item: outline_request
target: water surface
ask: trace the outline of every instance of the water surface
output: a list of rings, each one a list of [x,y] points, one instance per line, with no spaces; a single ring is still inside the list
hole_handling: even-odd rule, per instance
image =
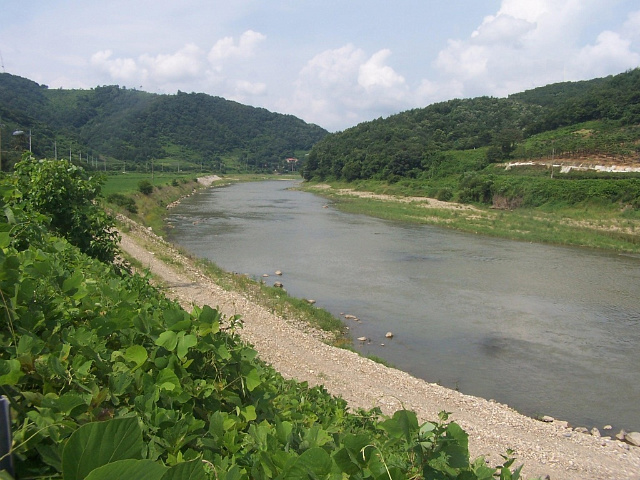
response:
[[[235,185],[207,190],[183,201],[169,216],[173,227],[171,240],[226,269],[261,279],[263,274],[272,274],[267,282],[281,281],[292,296],[316,299],[317,305],[336,314],[355,314],[362,322],[346,320],[354,338],[366,336],[372,341],[355,345],[364,353],[376,355],[413,375],[470,394],[503,402],[528,415],[551,415],[586,427],[610,425],[640,431],[640,257],[512,241],[474,235],[428,226],[417,226],[339,212],[319,196],[289,189],[294,182],[272,181]],[[395,333],[392,340],[384,338],[387,331]],[[284,272],[281,278],[272,275],[277,270]]]

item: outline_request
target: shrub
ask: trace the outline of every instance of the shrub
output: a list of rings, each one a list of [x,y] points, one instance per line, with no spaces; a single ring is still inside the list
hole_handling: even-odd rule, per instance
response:
[[[23,206],[26,211],[43,214],[49,218],[49,225],[55,234],[65,238],[83,252],[102,261],[111,262],[117,253],[119,240],[114,221],[96,202],[100,195],[102,181],[100,177],[89,176],[84,169],[73,164],[67,160],[36,160],[27,154],[15,167],[15,173],[18,188],[22,195]]]
[[[131,213],[137,213],[138,211],[137,206],[134,199],[120,193],[113,193],[107,196],[107,202],[123,207]]]
[[[143,180],[139,181],[138,186],[139,191],[145,195],[150,195],[153,191],[153,185],[147,180]]]

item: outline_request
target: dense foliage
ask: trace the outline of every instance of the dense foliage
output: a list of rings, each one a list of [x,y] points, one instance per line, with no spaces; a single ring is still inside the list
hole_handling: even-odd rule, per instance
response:
[[[84,253],[101,261],[112,261],[116,255],[119,238],[115,230],[115,223],[96,202],[100,194],[102,181],[99,177],[91,176],[82,168],[72,164],[66,160],[37,160],[26,154],[22,161],[15,166],[15,177],[21,195],[19,200],[27,211],[44,215],[48,218],[48,227],[57,235],[65,238]]]
[[[620,75],[585,82],[565,83],[540,88],[502,99],[484,97],[464,100],[456,99],[405,112],[386,118],[363,123],[345,131],[327,136],[314,146],[303,169],[304,179],[330,179],[351,181],[365,179],[397,181],[401,178],[433,179],[485,168],[490,163],[512,159],[538,157],[575,153],[597,155],[638,155],[640,135],[640,68]],[[466,151],[473,161],[461,161],[461,156],[449,154],[456,151]],[[474,153],[475,149],[483,149],[483,156],[478,159]],[[558,127],[574,126],[553,135]]]
[[[463,478],[467,479],[518,478],[519,470],[511,472],[512,458],[497,470],[488,467],[482,458],[470,462],[466,433],[443,414],[438,422],[420,425],[414,412],[400,411],[386,419],[377,410],[349,413],[345,401],[332,397],[322,388],[286,380],[258,359],[256,351],[240,341],[235,331],[242,326],[238,318],[225,319],[208,305],[188,313],[151,285],[145,276],[131,275],[88,256],[50,230],[51,222],[26,199],[25,185],[13,177],[0,179],[0,391],[12,404],[13,451],[16,478],[109,479],[250,479],[284,478],[346,479]],[[85,180],[71,168],[56,170],[61,184],[78,190]],[[32,184],[30,196],[38,199],[45,186]],[[19,167],[21,172],[47,162]],[[3,480],[12,478],[6,470],[0,473]]]
[[[4,136],[5,170],[27,146],[25,137],[8,136],[6,130],[32,130],[33,150],[36,155],[53,157],[56,148],[59,156],[67,156],[73,151],[72,161],[90,158],[98,161],[96,166],[122,167],[124,161],[130,169],[141,168],[153,159],[167,159],[167,165],[182,161],[183,170],[187,165],[220,169],[231,163],[242,166],[248,170],[285,168],[285,158],[296,156],[296,152],[309,150],[313,144],[327,133],[324,129],[307,123],[293,116],[275,113],[204,94],[179,92],[175,95],[157,95],[116,86],[103,86],[88,90],[73,90],[51,89],[20,77],[4,73],[0,77],[0,122],[6,124]]]

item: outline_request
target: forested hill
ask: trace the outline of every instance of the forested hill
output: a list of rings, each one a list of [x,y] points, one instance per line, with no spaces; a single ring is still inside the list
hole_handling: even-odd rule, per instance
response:
[[[394,181],[403,178],[428,179],[483,169],[490,163],[514,159],[528,159],[566,155],[616,156],[620,158],[638,157],[640,138],[640,69],[617,75],[588,81],[559,83],[500,98],[455,99],[368,122],[326,137],[315,145],[304,168],[305,179],[334,179],[352,181],[362,179]]]
[[[155,159],[172,165],[182,161],[183,168],[188,164],[208,167],[239,166],[251,170],[272,170],[284,166],[284,160],[306,151],[328,133],[321,127],[306,123],[297,117],[276,113],[201,93],[188,93],[179,92],[175,95],[160,95],[113,86],[102,86],[87,90],[51,89],[27,79],[2,72],[0,76],[0,123],[4,123],[3,136],[4,169],[17,160],[27,137],[13,137],[6,132],[19,130],[32,132],[32,147],[36,156],[53,157],[55,144],[59,155],[88,156],[110,165],[122,165],[125,161],[128,169]]]

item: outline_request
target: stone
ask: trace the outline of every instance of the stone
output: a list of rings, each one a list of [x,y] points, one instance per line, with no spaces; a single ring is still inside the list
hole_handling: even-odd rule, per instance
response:
[[[266,274],[261,275],[266,278],[267,277],[269,277],[269,275],[265,273]]]
[[[584,427],[578,427],[574,429],[576,430],[575,431],[579,433],[589,433],[588,429]]]
[[[358,318],[355,315],[347,314],[343,316],[346,318],[344,319],[354,319],[354,320]]]
[[[549,423],[553,422],[555,420],[554,417],[549,416],[545,415],[546,416],[542,416],[540,419],[542,422]]]
[[[625,430],[620,430],[620,431],[615,437],[616,439],[621,441],[625,441],[625,440],[627,433]]]
[[[626,434],[625,439],[629,444],[636,446],[640,446],[640,432],[632,432]]]
[[[280,282],[275,282],[274,285],[274,287],[279,288],[283,288],[283,284]]]
[[[275,275],[281,276],[282,274],[283,273],[279,270],[277,270],[276,272],[275,270]]]
[[[603,430],[612,430],[613,427],[610,425],[605,425],[603,428]]]
[[[394,334],[390,331],[385,334],[385,337],[390,339],[394,337]]]
[[[312,305],[316,303],[316,300],[312,299],[308,299],[306,300],[307,302],[308,303]]]
[[[361,342],[364,342],[368,340],[368,338],[363,336],[362,337],[358,337],[358,339],[357,340]]]
[[[597,438],[599,438],[601,437],[601,433],[600,433],[599,429],[594,427],[591,431],[591,435]]]

